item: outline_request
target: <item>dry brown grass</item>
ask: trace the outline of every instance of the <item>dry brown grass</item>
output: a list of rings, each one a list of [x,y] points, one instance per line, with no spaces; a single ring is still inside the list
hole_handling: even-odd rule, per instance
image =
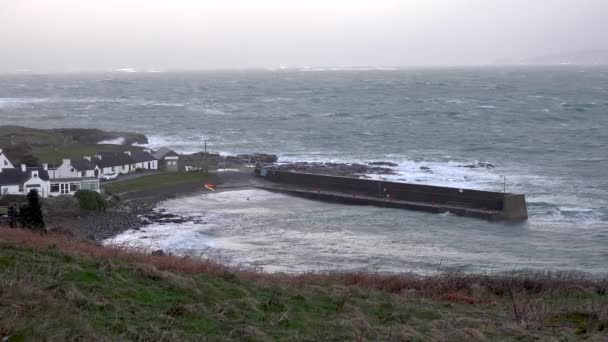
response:
[[[577,273],[517,273],[497,275],[461,274],[439,274],[432,276],[354,272],[309,273],[296,275],[263,273],[256,270],[233,268],[207,259],[166,255],[150,255],[147,250],[113,246],[101,246],[56,233],[42,234],[25,230],[0,228],[0,246],[6,246],[5,262],[14,266],[5,268],[0,284],[0,335],[22,331],[29,337],[47,338],[50,330],[59,339],[76,336],[96,336],[98,340],[116,333],[136,340],[179,339],[194,324],[200,324],[207,331],[234,339],[264,339],[270,336],[288,336],[293,327],[298,327],[312,339],[320,340],[335,336],[357,340],[413,340],[424,336],[423,340],[491,340],[501,336],[510,339],[525,337],[537,339],[559,336],[566,340],[584,336],[597,341],[608,328],[608,280]],[[117,331],[101,330],[85,313],[101,313],[97,318],[108,324],[118,324]],[[118,316],[131,317],[122,323],[116,320]],[[79,314],[69,314],[68,303],[71,310],[78,310]]]
[[[25,246],[36,249],[42,249],[55,248],[61,252],[72,253],[108,260],[115,259],[119,259],[131,262],[153,265],[157,270],[169,271],[178,273],[191,274],[205,273],[206,274],[223,274],[232,270],[230,268],[204,259],[198,259],[187,257],[181,257],[170,255],[163,255],[159,256],[153,255],[142,249],[132,248],[127,248],[120,246],[102,246],[79,240],[66,235],[53,233],[41,234],[32,231],[21,229],[0,228],[0,241],[12,243],[21,246]]]
[[[184,274],[201,274],[222,275],[231,274],[241,279],[252,280],[265,284],[276,286],[301,287],[324,283],[338,284],[349,287],[358,287],[396,294],[408,291],[414,291],[424,296],[442,301],[469,303],[487,303],[492,301],[483,298],[494,296],[512,298],[518,294],[562,293],[573,294],[583,291],[591,291],[601,294],[608,293],[608,278],[595,278],[579,272],[535,272],[486,275],[480,274],[440,274],[433,276],[424,276],[410,273],[392,274],[361,272],[332,272],[306,273],[297,275],[263,273],[253,269],[233,268],[204,258],[186,257],[171,255],[152,255],[143,249],[120,246],[101,246],[86,242],[61,234],[41,234],[27,230],[0,228],[0,240],[37,249],[55,248],[62,252],[79,254],[107,260],[118,259],[141,264],[148,264],[161,271],[167,271]]]

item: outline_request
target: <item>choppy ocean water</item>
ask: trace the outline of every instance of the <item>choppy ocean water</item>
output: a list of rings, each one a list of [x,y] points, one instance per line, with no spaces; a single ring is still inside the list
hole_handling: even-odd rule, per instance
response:
[[[0,123],[42,127],[90,127],[141,132],[149,135],[152,147],[168,145],[185,152],[201,149],[204,139],[209,139],[212,150],[228,153],[264,152],[277,154],[285,161],[391,161],[399,164],[400,175],[392,178],[421,183],[501,191],[505,175],[508,191],[527,193],[530,218],[526,223],[516,225],[380,208],[334,206],[260,192],[233,192],[164,203],[161,207],[206,219],[206,225],[153,226],[121,236],[116,240],[133,241],[189,254],[214,253],[236,264],[259,265],[269,270],[296,271],[327,269],[370,269],[384,271],[426,271],[438,268],[468,271],[496,271],[525,268],[544,269],[573,269],[598,273],[605,272],[608,257],[608,68],[565,67],[561,68],[487,68],[372,71],[268,71],[165,73],[122,73],[0,76]],[[491,163],[495,168],[463,168],[477,161]]]

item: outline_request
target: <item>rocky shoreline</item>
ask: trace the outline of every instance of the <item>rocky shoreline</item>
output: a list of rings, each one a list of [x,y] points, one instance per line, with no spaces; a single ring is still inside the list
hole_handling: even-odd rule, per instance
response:
[[[114,204],[104,212],[82,210],[78,209],[73,213],[69,214],[52,212],[46,215],[47,231],[66,234],[81,239],[99,243],[104,240],[110,238],[130,229],[138,229],[146,224],[146,217],[153,217],[155,207],[163,199],[160,198],[156,199],[140,199],[130,200]]]
[[[80,239],[98,243],[131,229],[138,229],[152,223],[173,223],[185,222],[186,219],[180,219],[177,215],[155,210],[159,203],[168,200],[191,195],[202,192],[198,183],[182,183],[152,190],[147,190],[125,193],[113,196],[109,200],[109,207],[104,211],[90,211],[80,209],[77,201],[72,197],[61,197],[45,200],[47,231],[63,233]]]

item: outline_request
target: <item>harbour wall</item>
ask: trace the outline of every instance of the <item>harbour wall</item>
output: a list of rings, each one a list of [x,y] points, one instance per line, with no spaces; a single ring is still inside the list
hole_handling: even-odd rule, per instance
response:
[[[374,198],[381,199],[383,203],[391,202],[389,206],[394,207],[402,203],[405,208],[439,212],[449,211],[466,216],[481,216],[489,219],[522,220],[527,218],[526,195],[435,186],[374,180],[284,171],[266,170],[256,170],[257,173],[270,182],[284,184],[298,187],[298,193],[307,192],[311,194],[325,192],[333,192],[332,197],[336,197],[336,194],[342,194],[352,198],[370,198],[370,204],[376,205]]]

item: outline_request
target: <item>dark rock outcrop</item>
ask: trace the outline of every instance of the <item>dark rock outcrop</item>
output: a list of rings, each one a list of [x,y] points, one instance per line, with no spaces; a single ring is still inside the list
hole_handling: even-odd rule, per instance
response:
[[[372,174],[393,175],[397,173],[393,170],[385,167],[373,166],[355,163],[332,163],[310,162],[295,162],[293,163],[281,164],[272,166],[272,169],[287,171],[301,172],[321,174],[341,176],[360,176],[366,174]]]
[[[147,144],[148,140],[146,136],[140,133],[120,132],[110,132],[97,129],[82,129],[78,128],[74,129],[57,129],[53,130],[71,139],[73,143],[86,144],[96,144],[105,141],[121,141],[121,145]]]
[[[476,168],[480,168],[493,169],[496,167],[492,164],[487,162],[479,162],[474,164],[460,165],[459,167],[469,168],[473,169]]]
[[[398,165],[398,164],[391,162],[371,162],[367,164],[369,165],[376,166],[380,166],[397,167]]]

